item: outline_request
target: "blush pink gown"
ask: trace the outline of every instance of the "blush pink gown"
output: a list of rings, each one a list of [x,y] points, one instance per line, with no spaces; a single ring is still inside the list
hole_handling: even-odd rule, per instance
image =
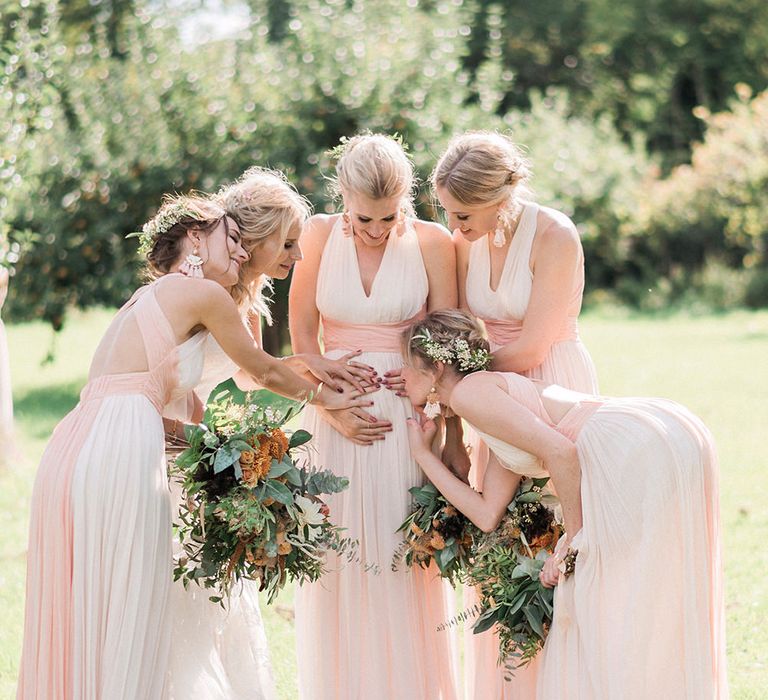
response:
[[[332,570],[317,583],[299,587],[296,592],[296,630],[300,696],[304,700],[452,700],[456,697],[451,633],[436,628],[450,618],[452,592],[433,570],[391,570],[392,558],[403,537],[395,531],[410,511],[411,499],[408,488],[425,483],[421,471],[410,456],[405,419],[413,415],[410,403],[384,388],[370,395],[374,403],[370,413],[391,420],[394,429],[385,439],[367,447],[355,445],[321,420],[311,408],[305,409],[305,428],[313,434],[311,462],[349,478],[349,489],[329,499],[332,520],[347,529],[347,536],[358,539],[360,563],[331,562]],[[353,238],[344,236],[339,223],[334,227],[325,246],[319,270],[316,300],[321,316],[325,355],[335,358],[360,347],[364,350],[358,361],[372,365],[380,374],[401,367],[400,335],[409,320],[421,313],[428,298],[428,282],[415,230],[409,224],[401,235],[391,234],[369,298],[364,294]]]
[[[225,609],[209,600],[210,590],[191,585],[186,588],[179,581],[171,583],[170,610],[169,700],[273,700],[277,698],[266,635],[259,606],[258,582],[244,580],[233,589]],[[219,383],[234,376],[239,369],[210,333],[201,333],[180,348],[179,365],[200,376],[194,391],[204,403]],[[192,398],[189,394],[166,406],[165,416],[189,422]],[[181,497],[181,486],[174,480],[171,484],[172,517],[176,518]],[[180,552],[179,541],[174,538],[174,555]]]
[[[165,405],[190,391],[198,381],[201,364],[193,355],[183,364],[179,357],[188,343],[202,352],[199,334],[177,347],[171,327],[158,302],[154,291],[165,278],[139,290],[116,316],[99,348],[132,344],[145,349],[147,371],[93,376],[81,393],[80,402],[57,426],[41,461],[32,495],[23,647],[17,698],[27,700],[152,700],[167,698],[170,632],[169,597],[172,580],[171,509],[166,469],[164,432],[161,418]]]
[[[487,236],[475,241],[470,248],[466,284],[466,299],[471,312],[485,323],[492,351],[501,347],[519,337],[530,300],[533,278],[530,266],[530,257],[537,230],[538,204],[525,202],[517,229],[509,247],[497,289],[490,288],[490,257]],[[594,395],[598,390],[597,374],[591,358],[578,333],[578,319],[584,286],[583,254],[577,262],[578,274],[568,302],[567,318],[556,341],[541,364],[523,375]],[[518,672],[512,682],[505,682],[502,669],[497,666],[498,639],[492,630],[476,636],[469,629],[465,634],[465,681],[466,697],[487,700],[531,700],[535,691],[537,662]],[[472,446],[470,481],[475,488],[481,488],[489,450],[470,430],[465,437]],[[471,609],[477,599],[472,589],[465,589],[464,598],[465,609]]]
[[[556,587],[554,620],[541,657],[536,697],[540,700],[703,700],[728,699],[726,668],[717,457],[712,437],[701,421],[683,406],[664,399],[642,398],[612,399],[585,395],[554,427],[576,444],[580,463],[583,529],[574,536],[573,547],[579,550],[575,573]],[[480,434],[505,467],[528,477],[547,476],[539,460],[503,440]],[[552,426],[534,384],[519,375],[503,372],[511,397]]]

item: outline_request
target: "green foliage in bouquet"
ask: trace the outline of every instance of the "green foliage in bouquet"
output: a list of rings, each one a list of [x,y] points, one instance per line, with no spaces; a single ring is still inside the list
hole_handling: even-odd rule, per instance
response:
[[[320,496],[339,492],[348,487],[348,480],[325,470],[316,470],[297,466],[290,453],[311,440],[309,432],[298,430],[288,437],[281,429],[302,405],[280,411],[268,402],[256,403],[251,395],[244,404],[237,403],[229,393],[223,391],[209,404],[205,423],[188,429],[189,447],[175,460],[174,475],[182,484],[183,500],[175,523],[183,550],[174,570],[175,579],[213,589],[212,601],[223,603],[233,584],[241,579],[258,580],[270,603],[289,579],[300,582],[317,580],[325,571],[325,556],[329,549],[352,558],[356,543],[342,536],[342,529],[328,521],[329,509]]]
[[[549,478],[523,480],[498,527],[493,533],[484,533],[453,507],[432,484],[409,489],[414,498],[414,509],[398,530],[405,538],[393,562],[394,569],[401,560],[408,566],[427,567],[434,560],[444,577],[454,583],[458,581],[478,588],[480,614],[472,630],[477,634],[496,626],[500,640],[499,661],[510,673],[531,661],[543,646],[553,615],[553,589],[547,589],[539,582],[539,574],[546,560],[553,552],[563,531],[552,509],[559,501],[544,490]]]
[[[469,551],[473,536],[473,530],[479,532],[468,519],[450,504],[431,483],[421,487],[414,487],[409,490],[414,499],[414,509],[397,531],[404,533],[404,540],[395,556],[392,566],[394,571],[401,561],[408,567],[416,565],[427,568],[434,559],[443,577],[455,583],[459,580],[462,570],[467,566]]]
[[[552,621],[554,589],[544,587],[538,578],[547,558],[552,554],[563,531],[550,506],[557,504],[557,499],[544,491],[548,478],[537,479],[523,479],[517,492],[498,528],[492,533],[482,533],[474,538],[470,564],[464,572],[464,583],[477,587],[483,611],[473,627],[474,634],[486,631],[495,625],[500,639],[499,660],[510,674],[517,668],[530,662],[542,648]]]

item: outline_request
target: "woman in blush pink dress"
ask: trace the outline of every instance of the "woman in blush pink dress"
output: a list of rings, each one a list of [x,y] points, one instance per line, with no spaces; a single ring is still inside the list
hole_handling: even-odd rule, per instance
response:
[[[226,609],[209,602],[209,592],[196,586],[185,587],[178,581],[171,587],[171,637],[169,693],[171,700],[184,700],[195,697],[207,700],[272,700],[277,697],[266,636],[259,605],[258,582],[244,581],[231,593]],[[261,348],[260,318],[270,319],[270,313],[261,292],[271,279],[287,277],[294,262],[301,259],[299,240],[307,204],[280,172],[253,166],[235,182],[221,189],[215,199],[238,226],[243,247],[250,257],[240,270],[240,285],[253,291],[246,324]],[[242,390],[261,388],[226,353],[211,334],[204,338],[202,375],[192,394],[167,407],[165,414],[172,420],[167,425],[181,436],[184,423],[194,419],[194,407],[201,407],[218,384],[233,377]],[[282,362],[301,371],[300,357],[288,357]],[[172,482],[172,495],[176,503],[181,499],[180,487]]]
[[[582,247],[575,227],[565,214],[527,200],[529,168],[518,147],[506,137],[495,133],[468,133],[454,139],[439,160],[432,176],[432,187],[448,217],[456,249],[461,306],[483,320],[494,354],[493,369],[514,372],[583,392],[596,393],[599,387],[593,362],[577,331],[584,284],[584,263]],[[499,670],[494,677],[497,641],[493,631],[466,637],[466,683],[468,697],[512,700],[530,698],[535,684],[536,663],[517,675],[513,683],[505,683]],[[481,489],[489,453],[487,447],[471,432],[467,437],[472,445],[470,483]],[[445,455],[455,467],[470,461],[460,453],[454,456],[449,449]],[[464,605],[469,608],[474,602],[474,592],[467,588]],[[460,447],[460,441],[454,437],[446,447]]]
[[[42,458],[32,495],[23,650],[17,698],[56,700],[108,699],[151,700],[168,697],[171,626],[169,596],[172,579],[171,508],[165,464],[165,444],[162,415],[167,406],[190,391],[200,379],[204,339],[209,332],[238,366],[278,393],[338,409],[370,403],[356,392],[321,390],[260,349],[245,329],[237,301],[245,303],[249,294],[239,286],[239,269],[248,258],[236,223],[218,205],[203,197],[180,197],[167,201],[141,235],[154,282],[139,289],[116,315],[96,351],[79,405],[58,425]],[[336,386],[336,376],[354,379],[347,366],[312,357],[303,365]],[[293,214],[303,220],[305,210]]]
[[[535,697],[544,700],[620,699],[625,700],[727,699],[717,457],[709,430],[688,409],[669,400],[649,398],[609,398],[583,394],[513,373],[482,371],[482,363],[461,366],[456,340],[464,341],[473,350],[488,349],[478,324],[464,312],[438,312],[415,324],[405,335],[407,365],[403,372],[409,397],[415,406],[423,406],[430,391],[478,431],[492,451],[482,494],[455,477],[428,449],[435,424],[408,420],[413,455],[432,482],[450,502],[487,533],[496,529],[522,477],[550,477],[561,502],[566,533],[540,575],[543,585],[556,585],[553,623],[543,651]],[[577,552],[574,574],[562,579],[557,567],[570,549]],[[436,361],[435,344],[451,362]]]
[[[409,453],[404,421],[411,413],[410,403],[393,391],[376,391],[372,412],[354,410],[331,415],[323,411],[308,411],[305,427],[314,435],[312,462],[349,478],[349,489],[328,501],[333,519],[359,541],[360,562],[336,567],[317,583],[303,586],[296,592],[296,628],[301,700],[449,700],[456,697],[450,634],[436,630],[450,615],[450,593],[433,570],[391,570],[392,559],[402,538],[396,531],[411,508],[409,488],[423,483],[423,477]],[[414,219],[411,205],[412,165],[396,140],[382,135],[362,135],[348,141],[337,164],[338,183],[345,208],[344,214],[311,218],[302,237],[304,258],[296,267],[290,294],[290,323],[294,352],[320,352],[320,335],[326,356],[333,359],[360,348],[360,359],[382,375],[402,368],[399,339],[402,329],[428,309],[456,306],[455,263],[450,237],[441,226]]]

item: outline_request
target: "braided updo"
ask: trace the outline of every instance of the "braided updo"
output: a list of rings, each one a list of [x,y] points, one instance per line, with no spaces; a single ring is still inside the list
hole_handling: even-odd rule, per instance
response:
[[[484,370],[490,361],[490,347],[476,319],[465,311],[451,309],[431,312],[405,330],[402,338],[404,358],[412,366],[432,366],[436,361],[434,348],[441,350],[446,354],[438,360],[451,364],[459,375],[466,375],[472,372]],[[464,355],[472,358],[470,362],[463,361],[461,355],[457,353],[457,347],[464,348]]]

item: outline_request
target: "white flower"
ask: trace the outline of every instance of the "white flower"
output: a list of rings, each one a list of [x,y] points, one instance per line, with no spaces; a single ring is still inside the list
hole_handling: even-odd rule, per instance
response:
[[[279,417],[275,410],[271,407],[266,407],[264,413],[265,417],[270,423],[274,423],[278,421]]]
[[[321,512],[322,504],[311,500],[303,496],[297,495],[295,498],[295,503],[298,509],[298,517],[299,523],[303,526],[309,526],[320,525],[325,521],[325,517]]]

